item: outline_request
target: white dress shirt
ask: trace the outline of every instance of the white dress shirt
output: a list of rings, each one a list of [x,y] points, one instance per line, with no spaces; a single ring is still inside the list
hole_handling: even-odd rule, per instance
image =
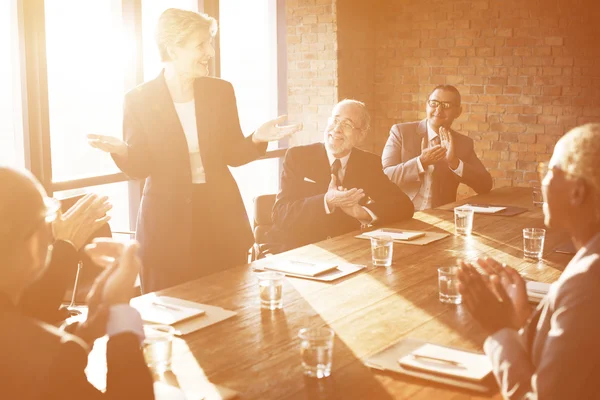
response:
[[[420,161],[420,157],[417,157],[417,167],[423,183],[419,191],[413,200],[415,210],[424,210],[432,208],[432,177],[434,166],[429,164],[426,171]],[[427,122],[428,143],[428,147],[432,147],[430,142],[435,138],[439,136],[430,126]],[[459,158],[459,165],[455,170],[449,169],[459,176],[462,177],[463,171],[463,162]]]
[[[206,183],[206,178],[199,147],[196,116],[195,111],[195,102],[194,100],[182,103],[173,102],[177,113],[185,135],[188,146],[192,179],[192,183],[197,184]]]
[[[142,319],[138,311],[128,304],[118,304],[110,307],[109,312],[106,331],[109,337],[110,337],[127,332],[133,333],[137,336],[141,343],[145,338]]]
[[[351,152],[349,154],[339,159],[341,163],[341,166],[338,172],[338,177],[342,182],[337,182],[339,188],[342,184],[343,180],[345,176],[347,164],[350,156]],[[371,218],[371,221],[359,221],[363,224],[369,224],[375,222],[377,218],[375,214],[371,210],[364,206],[362,208],[368,213]],[[332,166],[336,159],[336,158],[327,151],[327,155],[331,171]],[[335,210],[330,210],[327,204],[326,197],[325,195],[324,200],[324,205],[326,214],[330,214]]]

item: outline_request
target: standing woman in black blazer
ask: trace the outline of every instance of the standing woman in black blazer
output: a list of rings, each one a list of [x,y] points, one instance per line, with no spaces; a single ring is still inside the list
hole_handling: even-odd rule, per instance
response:
[[[180,9],[167,9],[159,18],[156,31],[156,40],[164,67],[158,77],[139,86],[126,94],[124,102],[123,131],[125,141],[110,136],[87,135],[92,146],[110,153],[121,170],[133,178],[146,178],[137,224],[137,238],[141,244],[142,272],[142,288],[145,293],[179,284],[230,267],[246,263],[248,251],[253,242],[253,235],[237,185],[228,168],[245,164],[263,155],[269,141],[278,140],[297,131],[299,126],[279,126],[285,117],[266,122],[248,137],[244,137],[240,127],[234,89],[228,81],[208,77],[208,64],[214,53],[212,42],[217,30],[216,21],[208,15]]]

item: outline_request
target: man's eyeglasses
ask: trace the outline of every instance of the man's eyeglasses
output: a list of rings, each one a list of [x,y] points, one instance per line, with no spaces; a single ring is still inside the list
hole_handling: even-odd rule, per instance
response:
[[[456,105],[450,102],[447,102],[435,100],[428,100],[427,103],[430,107],[434,108],[438,108],[440,107],[445,110],[450,108],[456,106]]]
[[[338,125],[344,132],[348,133],[355,129],[356,128],[352,122],[348,119],[343,119],[341,120],[335,117],[330,117],[328,120],[328,124],[334,127],[335,129]]]

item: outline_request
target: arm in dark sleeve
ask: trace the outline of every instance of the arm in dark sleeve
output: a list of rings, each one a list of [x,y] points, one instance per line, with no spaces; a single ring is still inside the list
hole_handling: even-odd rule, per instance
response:
[[[48,389],[44,391],[49,399],[85,399],[94,400],[106,399],[117,400],[140,399],[154,399],[152,378],[144,360],[137,336],[131,333],[125,333],[112,337],[107,344],[107,385],[105,394],[98,390],[88,381],[85,372],[88,359],[86,348],[76,340],[66,340],[61,346],[47,380]]]
[[[474,151],[473,142],[470,141],[468,154],[463,160],[463,172],[462,177],[459,177],[460,182],[466,184],[480,194],[486,193],[491,191],[493,183],[492,177]]]
[[[129,94],[125,96],[123,115],[123,131],[124,139],[128,146],[128,153],[127,157],[121,157],[115,154],[111,154],[112,157],[119,169],[132,178],[141,179],[146,178],[150,173],[150,166],[152,163],[150,159],[150,154],[147,148],[146,136],[139,118],[136,114]]]
[[[368,189],[364,190],[371,200],[365,206],[374,213],[377,218],[376,223],[381,224],[396,222],[402,220],[412,218],[414,211],[414,205],[407,195],[383,173],[381,163],[379,159],[375,158],[371,165],[368,166],[370,172]]]
[[[277,196],[273,211],[272,218],[276,226],[287,234],[301,237],[308,236],[310,231],[315,229],[315,224],[320,225],[327,224],[334,214],[327,214],[325,210],[324,201],[325,193],[308,196],[302,193],[303,177],[297,170],[301,155],[295,148],[290,148],[286,153],[284,160],[280,183],[280,191]]]
[[[50,323],[56,322],[57,311],[60,306],[68,285],[75,276],[79,260],[79,256],[75,248],[70,243],[63,241],[56,241],[53,245],[51,262],[42,275],[32,284],[25,290],[20,302],[20,306],[23,314]]]
[[[240,166],[252,161],[264,155],[266,151],[268,143],[264,143],[256,144],[252,142],[252,135],[245,137],[241,129],[240,125],[235,93],[232,85],[228,82],[222,81],[225,85],[225,89],[223,104],[225,110],[221,121],[219,121],[219,129],[223,128],[221,133],[227,138],[223,142],[226,147],[225,156],[226,163],[231,166]]]

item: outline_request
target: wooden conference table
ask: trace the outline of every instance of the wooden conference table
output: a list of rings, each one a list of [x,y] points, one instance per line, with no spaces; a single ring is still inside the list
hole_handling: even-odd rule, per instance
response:
[[[442,208],[415,213],[414,219],[391,225],[397,228],[451,233],[449,237],[425,246],[395,244],[392,267],[372,267],[369,241],[355,238],[356,232],[300,248],[244,266],[234,268],[165,290],[161,294],[226,308],[238,312],[236,317],[177,339],[174,345],[173,374],[167,381],[176,381],[187,393],[200,393],[206,381],[239,391],[241,399],[458,399],[501,398],[497,392],[487,397],[470,392],[403,376],[380,373],[364,366],[361,359],[374,353],[405,337],[414,337],[441,344],[480,351],[485,336],[464,307],[443,304],[438,301],[437,267],[455,265],[457,258],[474,259],[479,256],[491,256],[514,267],[528,278],[545,282],[555,281],[572,256],[552,252],[567,237],[561,232],[547,231],[543,260],[536,264],[522,258],[522,227],[543,227],[542,209],[533,207],[530,188],[499,188],[486,195],[477,196],[456,203],[472,202],[525,207],[528,212],[510,217],[475,214],[472,237],[454,236],[453,213]],[[332,283],[326,283],[286,277],[283,290],[284,309],[277,312],[261,312],[257,282],[252,267],[278,262],[289,257],[311,257],[318,260],[344,261],[368,265],[365,270]],[[332,376],[319,381],[303,377],[297,333],[300,328],[325,325],[335,330]],[[102,387],[104,369],[90,365],[88,375],[91,381]]]

